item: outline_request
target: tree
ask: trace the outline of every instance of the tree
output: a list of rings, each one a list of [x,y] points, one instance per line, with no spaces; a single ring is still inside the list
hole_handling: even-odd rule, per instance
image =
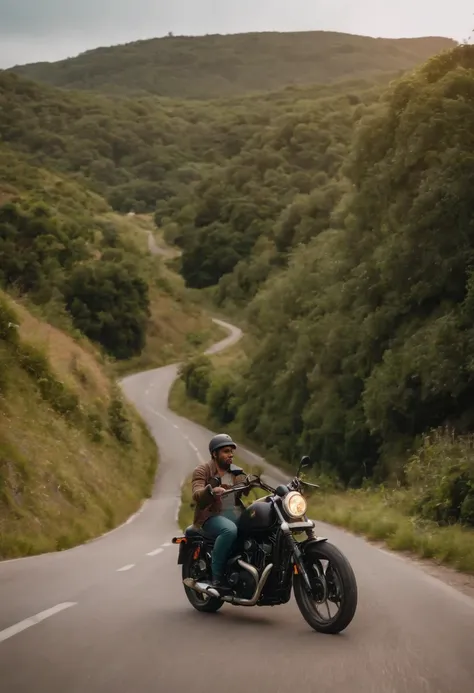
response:
[[[67,310],[71,313],[75,326],[91,339],[99,343],[112,355],[118,359],[126,359],[140,353],[145,346],[147,321],[149,314],[149,304],[148,285],[141,277],[131,271],[130,267],[113,263],[99,261],[76,267],[72,273],[70,279],[65,282],[64,292]]]

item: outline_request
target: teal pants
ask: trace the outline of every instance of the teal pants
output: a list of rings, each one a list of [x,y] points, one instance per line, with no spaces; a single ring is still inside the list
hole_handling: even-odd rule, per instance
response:
[[[236,522],[238,517],[234,517],[232,513],[230,517],[222,514],[210,517],[204,524],[203,528],[207,533],[216,538],[212,554],[212,574],[213,578],[222,579],[226,561],[229,556],[237,537],[238,528]]]

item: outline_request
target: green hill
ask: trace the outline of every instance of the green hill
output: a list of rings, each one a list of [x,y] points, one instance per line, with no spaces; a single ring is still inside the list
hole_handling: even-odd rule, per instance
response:
[[[18,74],[59,87],[114,93],[146,93],[160,96],[203,99],[233,96],[251,92],[274,90],[290,85],[304,85],[312,83],[327,83],[354,77],[368,78],[384,73],[408,70],[437,53],[454,47],[455,41],[440,37],[431,37],[411,39],[383,39],[331,32],[314,31],[312,32],[282,33],[272,32],[231,35],[213,35],[202,37],[168,37],[91,50],[73,58],[53,63],[37,63],[10,68]]]
[[[474,46],[463,46],[431,60],[394,84],[362,113],[345,145],[339,144],[340,166],[336,161],[328,191],[312,188],[287,205],[258,246],[265,254],[253,250],[227,277],[219,278],[220,297],[227,286],[229,300],[238,298],[237,284],[254,300],[241,298],[253,338],[246,364],[212,389],[212,398],[228,416],[226,423],[237,418],[246,435],[292,461],[308,451],[328,474],[336,474],[345,484],[358,485],[365,478],[406,480],[403,464],[430,429],[447,426],[456,434],[471,434],[474,427],[474,333],[473,329],[474,283],[474,212],[472,190],[474,170]],[[460,519],[462,499],[470,497],[463,511],[466,522],[472,515],[473,456],[466,453],[473,441],[442,455],[427,446],[418,465],[410,471],[413,478],[422,467],[433,477],[419,501],[427,516],[445,521]],[[202,200],[207,209],[222,216],[207,229],[228,240],[227,256],[243,247],[232,218],[227,220],[221,214],[227,194],[218,195],[212,208],[207,194]],[[324,137],[347,136],[350,111],[333,112]],[[186,252],[196,254],[209,237],[203,232],[202,240]],[[313,157],[317,151],[317,137],[309,149]],[[271,134],[280,137],[277,124]]]

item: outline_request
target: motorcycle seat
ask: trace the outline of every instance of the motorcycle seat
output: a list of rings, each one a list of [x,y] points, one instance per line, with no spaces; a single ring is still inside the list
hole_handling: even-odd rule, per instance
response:
[[[186,538],[197,538],[201,537],[207,540],[211,541],[215,541],[215,537],[214,537],[205,531],[201,528],[198,528],[193,525],[189,525],[185,530],[184,534]]]

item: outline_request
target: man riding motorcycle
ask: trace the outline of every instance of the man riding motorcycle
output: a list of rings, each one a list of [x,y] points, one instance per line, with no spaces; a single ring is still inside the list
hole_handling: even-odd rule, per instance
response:
[[[240,495],[248,495],[250,489],[220,498],[224,491],[245,480],[245,475],[242,469],[236,467],[232,464],[234,452],[236,445],[228,434],[218,434],[212,438],[209,444],[209,449],[211,460],[196,467],[192,477],[192,496],[196,504],[194,518],[194,527],[202,527],[205,532],[216,538],[212,554],[212,586],[224,595],[229,590],[223,581],[223,570],[237,537],[237,522],[243,505],[240,499]]]

